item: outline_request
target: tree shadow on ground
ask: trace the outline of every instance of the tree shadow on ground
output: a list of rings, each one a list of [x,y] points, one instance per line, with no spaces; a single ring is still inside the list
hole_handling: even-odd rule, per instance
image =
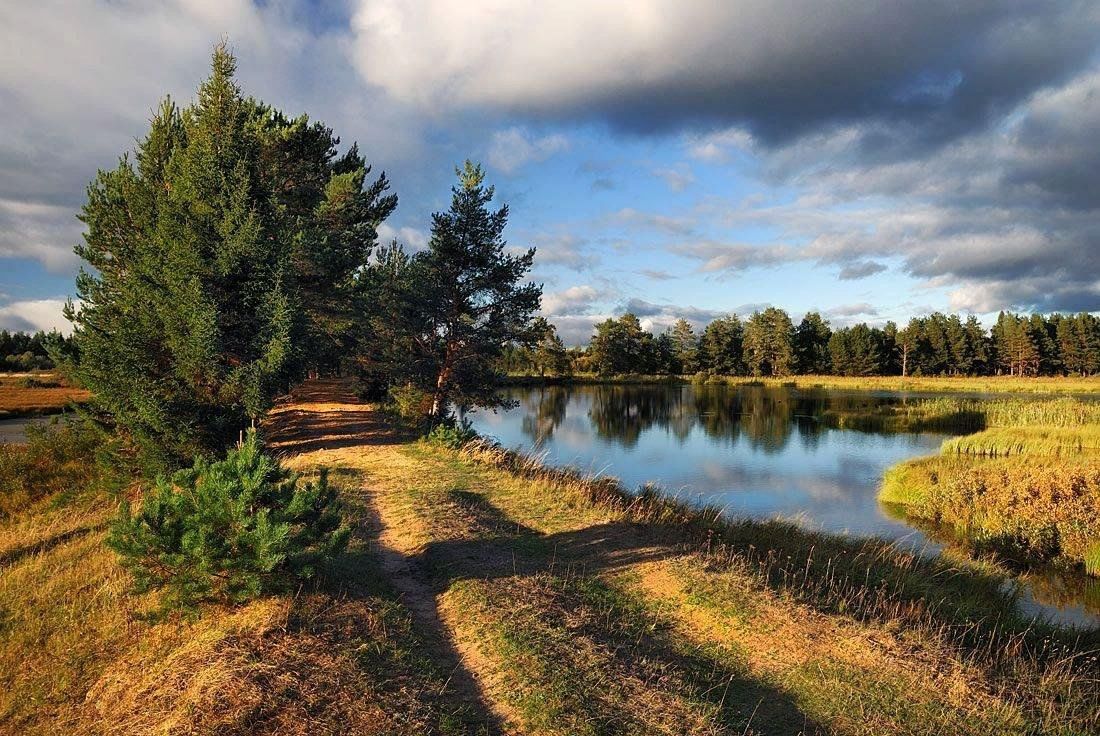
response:
[[[515,521],[474,491],[450,491],[447,496],[461,499],[482,535],[474,538],[430,542],[418,555],[402,556],[402,566],[433,593],[422,617],[431,621],[430,626],[446,634],[435,597],[460,580],[506,580],[511,583],[550,575],[566,581],[579,578],[595,580],[597,575],[623,571],[643,563],[661,560],[683,552],[650,529],[627,522],[611,522],[546,536]],[[625,636],[613,627],[593,626],[582,634],[609,653],[624,671],[640,668],[674,673],[681,680],[695,684],[689,696],[702,698],[719,710],[723,722],[736,733],[824,734],[828,731],[802,711],[788,694],[750,675],[746,667],[688,646],[674,647],[669,634],[653,631],[633,632]],[[619,732],[612,724],[638,721],[628,704],[612,706],[612,714],[606,714],[609,733]]]

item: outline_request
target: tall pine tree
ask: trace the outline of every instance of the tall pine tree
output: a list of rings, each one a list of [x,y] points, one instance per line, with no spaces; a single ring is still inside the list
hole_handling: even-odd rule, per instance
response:
[[[323,342],[324,332],[340,332],[339,316],[348,306],[354,273],[367,262],[380,221],[396,206],[383,177],[364,189],[368,169],[355,149],[337,159],[333,131],[304,117],[290,119],[243,95],[235,80],[236,61],[223,43],[214,50],[211,75],[201,86],[194,104],[181,110],[169,99],[160,106],[136,152],[136,163],[125,155],[115,170],[101,171],[90,187],[81,218],[87,227],[84,243],[75,250],[89,265],[76,279],[80,306],[68,305],[67,314],[74,324],[73,346],[64,357],[75,377],[94,392],[93,414],[118,431],[153,469],[182,465],[193,456],[221,452],[249,421],[257,419],[306,367],[304,346]]]

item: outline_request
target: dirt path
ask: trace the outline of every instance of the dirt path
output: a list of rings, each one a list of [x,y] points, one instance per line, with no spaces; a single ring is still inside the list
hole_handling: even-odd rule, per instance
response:
[[[438,594],[425,571],[414,540],[404,533],[400,523],[385,513],[378,502],[380,494],[364,482],[353,495],[361,526],[356,532],[368,540],[390,585],[399,593],[401,602],[412,616],[420,636],[425,640],[436,664],[446,675],[443,695],[472,707],[468,725],[474,725],[478,734],[502,734],[511,732],[505,725],[509,719],[507,709],[487,696],[479,677],[475,651],[458,647],[440,612]],[[372,452],[391,459],[393,451],[403,439],[357,398],[345,380],[313,381],[300,388],[272,413],[269,444],[299,465],[319,464],[358,472],[362,470],[365,453]]]
[[[269,440],[296,467],[328,466],[390,586],[398,592],[437,666],[448,675],[443,695],[470,705],[467,733],[593,734],[906,733],[1014,733],[1021,722],[1015,707],[989,692],[979,672],[934,643],[882,625],[815,611],[730,570],[714,570],[664,536],[593,505],[574,492],[461,460],[454,453],[418,444],[396,434],[380,415],[358,402],[345,381],[319,381],[308,384],[273,412]]]

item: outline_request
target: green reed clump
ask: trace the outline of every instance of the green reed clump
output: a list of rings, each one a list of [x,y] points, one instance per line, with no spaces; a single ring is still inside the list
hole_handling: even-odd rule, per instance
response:
[[[922,432],[927,431],[958,432],[975,432],[994,427],[1038,427],[1085,428],[1100,425],[1100,402],[1087,402],[1071,398],[1036,400],[1013,398],[985,400],[938,397],[870,407],[861,407],[855,410],[833,409],[825,411],[821,419],[831,427],[864,431]]]
[[[971,434],[945,440],[941,448],[942,454],[984,457],[1004,457],[1023,454],[1038,455],[1068,456],[1100,453],[1100,424],[1077,427],[998,427]]]
[[[1062,559],[1085,566],[1097,575],[1096,550],[1100,545],[1100,458],[1084,456],[1072,457],[1052,457],[1036,455],[983,460],[938,456],[909,461],[891,469],[886,475],[880,497],[883,501],[905,505],[906,514],[952,526],[978,541],[1038,560]]]

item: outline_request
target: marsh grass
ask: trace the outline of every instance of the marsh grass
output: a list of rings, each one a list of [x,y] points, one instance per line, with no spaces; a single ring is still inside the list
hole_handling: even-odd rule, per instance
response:
[[[944,455],[964,455],[992,458],[1025,454],[1032,455],[1065,456],[1090,455],[1100,453],[1100,423],[1076,427],[998,427],[945,440],[940,451]]]
[[[905,462],[887,471],[879,499],[903,505],[908,515],[952,526],[978,543],[1011,555],[1041,561],[1061,559],[1082,566],[1095,575],[1095,550],[1100,543],[1100,458],[1087,455],[1068,456],[1020,455],[990,459],[959,457],[951,453]]]
[[[991,428],[1071,428],[1085,431],[1100,426],[1100,403],[1065,397],[1054,399],[1034,399],[1006,398],[982,400],[939,397],[924,399],[912,399],[902,403],[882,404],[874,407],[851,410],[830,409],[824,412],[822,420],[830,426],[861,431],[916,432],[977,432]]]
[[[0,375],[0,418],[7,418],[60,412],[70,405],[87,402],[91,393],[81,388],[65,385],[64,381],[53,373]]]

